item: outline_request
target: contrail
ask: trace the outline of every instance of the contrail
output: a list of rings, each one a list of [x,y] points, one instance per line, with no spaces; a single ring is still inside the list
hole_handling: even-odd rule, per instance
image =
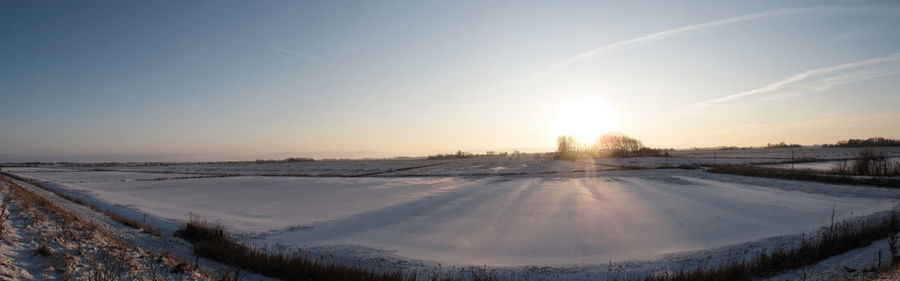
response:
[[[894,53],[894,54],[886,56],[832,66],[813,69],[802,72],[766,86],[710,100],[705,101],[691,105],[686,111],[692,111],[743,97],[776,91],[781,89],[788,85],[804,80],[811,77],[825,75],[857,68],[892,62],[900,62],[900,53]],[[825,77],[823,81],[829,88],[837,85],[849,83],[886,76],[893,75],[900,73],[896,70],[891,71],[869,72],[833,77]]]
[[[344,70],[348,70],[347,68],[339,65],[334,64],[318,59],[318,58],[301,53],[294,51],[278,47],[270,46],[269,47],[269,48],[275,50],[290,54],[292,54],[308,60],[340,69]]]
[[[604,52],[610,50],[626,46],[656,41],[665,38],[678,34],[695,30],[736,23],[756,20],[764,18],[780,16],[785,16],[801,14],[827,12],[846,11],[854,12],[855,11],[872,12],[867,8],[863,6],[861,10],[859,7],[805,7],[803,8],[792,8],[768,11],[741,16],[683,27],[659,32],[631,39],[620,41],[603,46],[572,57],[562,61],[550,67],[550,70],[554,70],[581,60]]]

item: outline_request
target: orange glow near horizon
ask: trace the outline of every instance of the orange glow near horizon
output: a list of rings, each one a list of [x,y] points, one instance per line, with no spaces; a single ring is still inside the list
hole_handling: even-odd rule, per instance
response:
[[[576,140],[589,143],[594,141],[600,136],[612,132],[621,131],[620,121],[615,111],[606,103],[602,100],[597,98],[581,98],[564,101],[560,104],[557,110],[554,126],[555,135],[570,135],[576,138]]]

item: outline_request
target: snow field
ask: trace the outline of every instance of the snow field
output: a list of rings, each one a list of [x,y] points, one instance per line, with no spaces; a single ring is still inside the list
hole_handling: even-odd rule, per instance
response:
[[[91,198],[172,222],[186,220],[190,212],[204,219],[222,222],[234,230],[248,234],[255,241],[301,247],[338,248],[350,246],[386,250],[403,257],[451,264],[510,266],[533,265],[594,265],[620,261],[657,259],[667,254],[710,249],[754,241],[769,237],[813,231],[829,221],[833,210],[838,220],[891,209],[898,194],[895,190],[707,174],[701,171],[673,170],[643,170],[535,177],[413,177],[391,178],[234,177],[146,181],[73,181],[70,175],[54,178],[46,173],[19,173],[28,176],[39,174],[56,186],[81,193]]]

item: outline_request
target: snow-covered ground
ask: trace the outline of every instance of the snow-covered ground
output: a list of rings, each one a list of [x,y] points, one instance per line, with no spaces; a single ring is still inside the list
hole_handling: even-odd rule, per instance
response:
[[[796,159],[816,159],[824,161],[854,158],[864,148],[825,148],[804,147],[800,148],[730,150],[708,149],[669,150],[669,157],[643,157],[627,158],[581,159],[577,162],[552,160],[552,154],[545,153],[480,156],[464,159],[449,159],[431,160],[420,158],[379,159],[361,160],[321,160],[305,162],[261,162],[173,163],[140,163],[49,165],[34,167],[3,167],[6,171],[21,172],[112,171],[166,173],[194,175],[292,176],[457,176],[486,175],[536,175],[619,169],[675,167],[687,165],[736,164],[775,164]],[[873,149],[894,157],[900,157],[900,147]],[[146,177],[161,178],[168,176],[156,175]]]
[[[26,184],[0,181],[0,236],[0,279],[7,280],[216,280],[204,272],[178,265],[180,261],[170,253],[184,251],[178,248],[148,249],[141,246],[152,242],[144,240],[140,247],[125,241],[119,228],[88,216],[78,214],[61,201],[54,202],[53,196]],[[140,236],[147,240],[149,234],[142,234],[134,229],[121,229],[132,233],[134,239]],[[49,201],[41,202],[26,194],[40,196]]]
[[[439,265],[486,265],[498,272],[526,280],[544,280],[562,276],[571,280],[595,280],[611,273],[644,274],[678,266],[707,264],[753,254],[757,250],[788,246],[802,233],[810,233],[830,221],[833,209],[837,220],[863,216],[891,209],[900,197],[900,190],[744,177],[676,169],[628,170],[635,168],[676,167],[682,165],[781,163],[790,160],[790,149],[758,149],[731,151],[694,150],[672,152],[672,156],[568,161],[553,161],[546,155],[497,156],[454,159],[337,160],[285,163],[168,163],[23,167],[2,169],[30,178],[130,218],[158,226],[170,234],[192,214],[225,224],[248,242],[300,247],[335,260],[379,268],[431,271]],[[795,157],[815,157],[819,159],[842,159],[855,156],[859,149],[801,149],[794,149]],[[825,275],[836,276],[840,265],[863,266],[835,258],[819,267],[830,266]],[[830,168],[835,160],[794,164],[797,168]],[[882,243],[858,251],[867,257],[881,250]],[[784,274],[807,274],[801,270]]]
[[[59,167],[52,167],[42,166],[40,167],[3,167],[3,171],[14,172],[74,172],[80,170],[75,169]]]
[[[483,156],[465,159],[446,159],[438,160],[416,159],[368,160],[323,160],[311,162],[244,163],[180,163],[148,166],[136,163],[99,167],[88,165],[73,168],[83,170],[91,170],[99,168],[108,170],[143,172],[201,174],[218,174],[254,176],[415,176],[452,176],[563,173],[591,170],[604,170],[620,168],[615,166],[599,165],[589,162],[554,161],[550,155],[536,154],[518,156]]]
[[[3,168],[15,172],[45,172],[94,171],[99,173],[107,171],[169,173],[179,177],[190,175],[298,176],[368,176],[387,177],[412,176],[532,175],[560,174],[621,169],[675,167],[687,165],[738,164],[773,164],[791,161],[793,152],[793,159],[812,159],[827,160],[846,159],[856,157],[861,148],[804,148],[733,150],[677,150],[669,152],[670,157],[654,157],[583,159],[575,162],[567,161],[554,161],[551,154],[533,154],[481,156],[465,159],[452,159],[430,160],[422,158],[371,160],[324,160],[305,162],[265,162],[261,163],[245,162],[219,163],[141,163],[61,165]],[[900,157],[900,148],[875,148],[887,154]],[[149,175],[145,178],[164,178],[170,176],[160,175]]]
[[[813,230],[825,222],[834,207],[843,219],[851,214],[863,215],[890,208],[894,202],[873,198],[838,197],[777,189],[756,184],[735,184],[683,171],[668,171],[649,175],[645,172],[618,173],[610,176],[552,179],[484,179],[414,201],[318,224],[302,231],[283,231],[269,236],[267,240],[290,245],[320,245],[355,244],[397,250],[399,255],[456,264],[519,265],[549,265],[598,264],[605,261],[644,260],[658,258],[664,254],[714,248],[774,236]]]
[[[319,249],[378,249],[397,256],[448,264],[514,266],[527,265],[595,265],[621,261],[658,259],[668,254],[713,249],[755,241],[768,237],[810,232],[829,221],[833,209],[839,219],[866,215],[891,208],[900,194],[897,190],[710,174],[697,170],[661,170],[609,171],[560,175],[524,176],[357,178],[270,177],[256,176],[138,181],[122,180],[145,177],[139,173],[107,174],[109,181],[94,172],[16,172],[21,175],[47,181],[52,185],[82,195],[125,213],[148,214],[169,230],[192,213],[210,221],[220,221],[252,240]]]
[[[890,258],[888,239],[883,239],[864,247],[855,249],[822,261],[814,265],[807,267],[788,271],[765,279],[774,281],[779,280],[874,280],[864,278],[872,274],[865,271],[888,265]],[[879,257],[881,260],[879,265]]]
[[[87,164],[71,166],[13,167],[6,170],[25,172],[79,171],[110,171],[168,173],[214,175],[280,176],[447,176],[498,175],[534,175],[620,169],[637,167],[644,168],[675,167],[683,165],[774,163],[786,161],[783,153],[759,150],[754,154],[745,154],[740,157],[717,156],[712,153],[704,154],[700,151],[674,151],[671,157],[648,157],[611,159],[582,159],[577,162],[552,160],[552,154],[542,153],[534,154],[479,156],[462,159],[442,159],[432,160],[421,158],[387,159],[381,160],[323,160],[304,162],[270,162],[178,163],[124,163],[115,165],[103,164]]]
[[[124,172],[118,171],[28,171],[16,173],[27,173],[30,177],[35,179],[52,181],[62,183],[78,183],[101,182],[141,181],[165,180],[173,178],[194,177],[198,177],[198,175],[183,174],[163,173]]]
[[[710,157],[649,157],[594,159],[581,159],[577,161],[554,161],[550,155],[538,155],[530,154],[519,156],[481,156],[464,159],[446,159],[438,160],[416,159],[382,160],[326,160],[310,162],[252,163],[176,163],[164,165],[146,165],[135,163],[117,165],[64,167],[55,166],[41,167],[24,167],[4,168],[10,171],[31,173],[35,176],[40,174],[62,173],[76,171],[90,171],[102,176],[104,172],[112,171],[146,173],[150,171],[153,175],[136,174],[121,176],[126,178],[132,176],[147,179],[155,178],[214,175],[273,176],[297,176],[318,177],[341,176],[395,177],[406,176],[478,176],[501,175],[539,175],[575,173],[622,169],[676,167],[684,165],[739,164],[774,163],[788,161],[782,158]],[[78,178],[89,182],[95,179]]]

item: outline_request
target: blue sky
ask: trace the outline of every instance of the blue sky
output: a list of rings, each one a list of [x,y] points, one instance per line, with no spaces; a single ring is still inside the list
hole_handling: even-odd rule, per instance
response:
[[[560,128],[553,121],[566,104],[587,98],[602,101],[619,118],[618,129],[652,146],[677,147],[728,145],[763,145],[768,142],[829,143],[852,137],[900,137],[900,32],[900,4],[892,1],[848,1],[644,2],[380,1],[341,2],[261,1],[4,1],[0,7],[0,161],[210,160],[297,157],[377,157],[463,151],[551,151]]]

